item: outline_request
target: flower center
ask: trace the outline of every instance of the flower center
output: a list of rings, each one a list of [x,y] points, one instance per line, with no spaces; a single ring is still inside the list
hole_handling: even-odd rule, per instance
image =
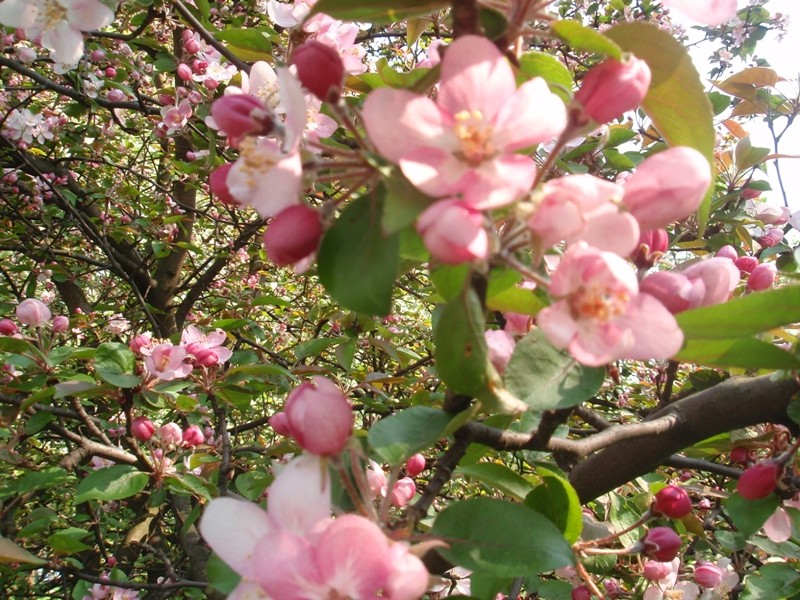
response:
[[[42,11],[40,14],[39,21],[44,25],[44,29],[49,29],[54,27],[60,23],[67,20],[67,10],[56,0],[45,0],[42,7]]]
[[[479,110],[461,111],[455,115],[454,132],[459,141],[460,148],[456,155],[471,167],[477,167],[484,161],[494,156],[496,152],[491,142],[493,128],[484,122],[484,116]]]
[[[571,300],[571,306],[574,312],[580,317],[606,322],[623,314],[630,298],[628,293],[624,290],[616,290],[600,285],[590,285],[576,293]]]

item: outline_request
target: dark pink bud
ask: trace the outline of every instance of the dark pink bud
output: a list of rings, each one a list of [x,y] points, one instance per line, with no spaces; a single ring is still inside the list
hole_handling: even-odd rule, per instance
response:
[[[591,592],[587,586],[580,586],[573,588],[571,595],[571,600],[591,600],[592,596]]]
[[[777,486],[777,483],[782,471],[781,467],[774,461],[770,460],[766,460],[745,470],[740,477],[737,486],[737,490],[740,495],[746,499],[751,500],[756,500],[764,498],[773,493]]]
[[[52,331],[55,333],[62,333],[67,331],[69,327],[69,318],[63,315],[59,315],[54,317],[52,323]]]
[[[165,106],[169,106],[174,104],[175,100],[173,96],[169,94],[160,94],[158,97],[158,101],[160,105]]]
[[[18,328],[14,322],[8,319],[2,319],[0,322],[0,335],[9,336],[16,334],[18,332]]]
[[[187,53],[192,54],[196,54],[200,50],[199,45],[194,39],[188,39],[184,44],[184,48]]]
[[[226,182],[228,173],[233,166],[233,163],[226,163],[212,171],[209,177],[209,186],[213,195],[225,205],[240,206],[240,204],[231,194]]]
[[[648,269],[658,262],[665,253],[669,246],[669,238],[666,230],[660,228],[652,230],[641,232],[638,247],[630,258],[639,269]]]
[[[117,72],[115,68],[113,67],[108,67],[105,69],[105,73],[106,77],[110,78],[114,78],[117,76]]]
[[[191,67],[193,72],[200,75],[205,74],[208,67],[208,62],[203,60],[195,59],[192,63]]]
[[[140,353],[143,348],[148,347],[152,345],[152,339],[150,334],[141,334],[134,337],[129,343],[129,348],[135,353]]]
[[[269,418],[268,423],[278,434],[286,436],[291,436],[291,432],[285,412],[280,411],[276,413]]]
[[[405,466],[406,474],[410,477],[415,477],[421,473],[426,467],[426,461],[424,456],[420,453],[416,453],[407,460]]]
[[[694,573],[695,582],[701,587],[711,589],[719,586],[722,581],[723,573],[719,567],[709,562],[699,562],[696,567]]]
[[[616,579],[610,578],[612,579],[607,579],[603,582],[606,593],[609,600],[615,600],[621,597],[623,592],[622,588],[619,583]]]
[[[153,423],[147,417],[141,416],[133,419],[131,426],[131,433],[138,441],[147,441],[154,435],[155,429]]]
[[[220,364],[219,356],[215,349],[201,346],[190,351],[187,346],[187,352],[193,355],[195,359],[195,363],[205,367],[210,367]]]
[[[758,258],[751,256],[743,256],[734,260],[734,264],[740,271],[742,275],[751,273],[756,267],[759,263]]]
[[[774,263],[761,263],[752,271],[748,279],[748,288],[753,291],[761,291],[772,288],[777,275],[777,269]]]
[[[109,556],[106,562],[110,568],[114,568],[115,567],[117,563],[117,558],[112,555],[113,556]]]
[[[180,63],[177,68],[177,76],[183,81],[190,81],[192,78],[192,71],[190,66],[184,63]]]
[[[245,94],[224,95],[213,102],[211,109],[212,116],[217,125],[226,133],[234,138],[238,139],[250,134],[257,135],[267,135],[273,130],[273,121],[269,111],[265,106],[262,101],[255,97]]]
[[[744,199],[752,199],[756,198],[761,195],[762,192],[758,190],[750,188],[741,188],[741,197]]]
[[[336,102],[340,96],[345,70],[342,60],[336,49],[316,40],[309,40],[298,47],[292,54],[290,63],[296,66],[298,78],[303,86],[321,100],[327,102]]]
[[[100,49],[96,49],[91,52],[90,57],[91,62],[100,62],[104,60],[106,56],[104,50]]]
[[[719,249],[716,254],[717,257],[726,258],[734,261],[738,259],[739,256],[735,248],[731,245],[726,245]]]
[[[219,81],[209,77],[204,80],[203,83],[206,88],[207,89],[211,91],[216,90],[219,86]]]
[[[668,527],[654,527],[648,531],[643,541],[644,548],[644,552],[648,557],[661,562],[667,562],[673,560],[677,555],[680,549],[681,543],[681,537]]]
[[[733,464],[742,465],[746,465],[750,463],[753,457],[753,453],[751,449],[744,446],[737,446],[731,449],[730,455],[730,459]]]
[[[183,430],[183,444],[189,447],[194,447],[199,445],[205,443],[205,437],[201,429],[196,425],[192,425]]]
[[[771,228],[762,236],[757,239],[758,243],[762,246],[766,248],[773,247],[778,244],[782,241],[784,236],[783,231],[779,228]]]
[[[114,88],[108,91],[108,99],[113,102],[121,102],[126,99],[125,94],[121,89]]]
[[[656,514],[660,514],[673,519],[679,519],[688,515],[692,509],[692,503],[686,491],[681,487],[670,485],[657,492],[652,507],[652,511]]]
[[[299,204],[287,208],[278,213],[270,222],[263,236],[263,242],[267,255],[273,263],[279,266],[292,265],[307,257],[316,251],[323,232],[320,212],[303,204]]]
[[[646,62],[631,55],[621,61],[609,59],[589,70],[574,97],[583,107],[584,113],[597,123],[606,123],[619,117],[625,112],[636,108],[641,104],[647,93],[651,78],[651,72]]]
[[[293,390],[287,399],[284,410],[292,436],[303,449],[316,455],[327,456],[339,454],[345,446],[352,432],[353,426],[353,416],[351,406],[341,389],[332,381],[322,376],[314,376],[310,382],[305,382]]]

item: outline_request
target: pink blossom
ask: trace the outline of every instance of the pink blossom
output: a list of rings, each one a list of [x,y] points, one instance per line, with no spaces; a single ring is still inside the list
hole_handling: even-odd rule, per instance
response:
[[[420,560],[409,553],[407,544],[390,541],[376,524],[361,516],[345,515],[331,520],[330,482],[322,459],[310,453],[295,459],[279,472],[270,490],[267,512],[254,504],[230,498],[216,498],[207,507],[200,523],[200,531],[215,553],[243,578],[231,597],[282,600],[298,598],[372,598],[380,596],[393,600],[414,600],[421,597],[427,588],[428,575]]]
[[[409,477],[404,477],[395,482],[390,495],[391,505],[399,507],[404,507],[412,500],[416,492],[416,486],[414,481]]]
[[[680,271],[670,272],[657,272],[649,275],[641,283],[641,291],[650,294],[659,300],[673,314],[701,306],[708,306],[725,302],[740,280],[738,270],[728,258],[713,257],[693,264]]]
[[[153,346],[153,341],[150,333],[145,333],[134,336],[129,343],[129,347],[134,353],[138,353],[144,355],[149,354]]]
[[[758,237],[756,241],[763,247],[766,248],[774,247],[782,241],[784,236],[783,232],[780,228],[774,227],[776,228],[769,228],[764,235]]]
[[[153,347],[149,355],[145,355],[145,368],[149,375],[161,380],[166,381],[183,378],[189,375],[193,368],[191,363],[187,361],[188,356],[186,350],[181,346],[174,346],[170,343],[162,343]]]
[[[782,543],[792,538],[793,526],[792,518],[785,508],[789,507],[796,510],[800,510],[800,500],[784,500],[783,502],[767,520],[764,524],[763,528],[766,535],[770,540],[776,543]]]
[[[635,217],[620,211],[616,203],[622,198],[623,188],[614,183],[589,175],[572,175],[551,180],[544,185],[534,212],[528,221],[528,226],[537,238],[541,247],[546,249],[561,241],[571,242],[582,240],[599,249],[626,256],[635,249],[639,236],[639,227]]]
[[[769,289],[773,286],[777,275],[777,268],[775,264],[770,262],[771,263],[762,263],[753,269],[748,279],[748,289],[755,291],[761,291]]]
[[[410,182],[428,195],[438,197],[461,195],[464,202],[479,211],[510,204],[529,190],[535,178],[535,167],[530,157],[515,153],[561,134],[566,124],[566,111],[560,99],[549,91],[547,84],[540,77],[527,82],[517,89],[514,75],[509,64],[493,43],[484,37],[462,36],[449,47],[442,62],[439,92],[436,102],[405,90],[382,88],[373,91],[364,103],[363,118],[369,138],[386,159],[398,165]]]
[[[183,445],[190,447],[194,447],[205,443],[205,436],[199,426],[195,425],[191,425],[183,431]]]
[[[694,575],[695,582],[703,588],[714,588],[722,582],[722,570],[712,563],[701,561],[695,566]]]
[[[733,261],[739,258],[738,252],[736,250],[732,245],[725,245],[716,252],[716,257],[727,258]]]
[[[505,320],[504,330],[514,336],[523,336],[529,332],[532,326],[533,319],[530,315],[518,313],[505,312],[501,314]]]
[[[552,278],[550,293],[556,300],[553,305],[542,310],[537,317],[538,323],[552,344],[558,348],[568,349],[578,362],[591,366],[599,366],[619,358],[645,359],[670,357],[680,349],[684,338],[674,318],[664,306],[651,295],[639,292],[636,277],[626,261],[615,254],[603,252],[579,242],[567,251]]]
[[[241,154],[224,179],[230,194],[239,204],[252,206],[262,218],[269,217],[294,204],[298,204],[302,177],[302,168],[300,156],[297,152],[287,153],[282,152],[275,140],[265,138],[255,139],[248,137],[241,142]]]
[[[754,204],[752,211],[754,218],[766,225],[771,225],[780,226],[786,224],[790,217],[790,211],[788,207],[782,207],[762,202]]]
[[[516,342],[511,334],[503,330],[486,330],[484,334],[488,350],[488,354],[489,360],[498,373],[504,373],[516,345]]]
[[[197,364],[207,367],[218,365],[228,361],[232,355],[232,351],[223,345],[227,339],[225,332],[221,329],[217,329],[207,335],[203,333],[193,325],[188,325],[182,334],[181,344],[185,349],[187,354],[192,356]]]
[[[483,225],[483,214],[466,203],[454,199],[437,201],[425,210],[418,218],[416,228],[432,257],[437,261],[448,264],[456,264],[485,259],[489,251],[489,240]]]
[[[647,158],[626,181],[622,202],[637,220],[643,231],[665,227],[671,223],[688,217],[699,207],[711,182],[711,172],[709,164],[705,157],[693,148],[679,146],[670,148]]]
[[[705,25],[716,26],[725,23],[730,20],[736,15],[737,5],[737,0],[662,0],[662,4],[667,7],[673,8],[693,20]]]
[[[648,269],[656,264],[661,258],[669,247],[669,238],[667,233],[663,228],[641,232],[637,248],[634,252],[631,257],[632,262],[640,269]]]
[[[28,298],[19,303],[16,309],[16,316],[20,323],[35,327],[41,326],[51,318],[51,310],[41,301],[34,298]]]
[[[385,497],[388,491],[388,480],[386,474],[378,463],[370,459],[366,472],[367,481],[370,491],[371,497],[374,499],[381,497]]]
[[[585,114],[597,123],[603,124],[618,118],[628,111],[637,108],[645,98],[651,81],[651,72],[646,62],[628,54],[621,62],[615,59],[608,59],[588,71],[575,95],[575,100],[581,104]]]
[[[151,420],[144,416],[134,417],[130,427],[131,433],[138,441],[148,441],[154,434],[155,428]]]
[[[0,22],[8,26],[22,28],[29,38],[40,38],[43,46],[51,50],[54,62],[72,66],[76,65],[83,54],[83,37],[81,32],[99,29],[110,24],[114,18],[113,11],[98,0],[6,0],[0,4]]]
[[[270,110],[256,97],[243,94],[223,95],[214,102],[211,107],[211,113],[216,125],[237,143],[246,135],[268,135],[272,130],[274,125]]]
[[[182,443],[183,439],[183,433],[180,427],[177,423],[171,422],[160,427],[158,431],[158,437],[163,443],[169,445],[169,444],[178,445]]]
[[[292,436],[302,448],[311,453],[321,455],[335,455],[341,452],[351,435],[353,426],[352,408],[340,388],[330,380],[320,376],[314,376],[311,381],[303,383],[292,391],[287,400],[284,411]]]

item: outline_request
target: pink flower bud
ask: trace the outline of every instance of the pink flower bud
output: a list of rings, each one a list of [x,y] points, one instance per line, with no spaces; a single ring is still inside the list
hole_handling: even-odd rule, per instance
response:
[[[199,426],[195,425],[191,425],[183,431],[183,445],[190,447],[194,447],[199,445],[205,443],[205,437]]]
[[[304,87],[322,101],[334,103],[339,100],[345,69],[342,59],[336,49],[316,40],[309,40],[297,47],[291,56],[290,63],[296,67],[298,79]]]
[[[129,343],[129,348],[135,353],[141,353],[143,348],[151,347],[152,343],[152,339],[151,334],[148,333],[144,334],[140,334],[134,337]]]
[[[649,560],[644,563],[643,572],[643,577],[650,581],[657,581],[665,578],[672,572],[672,566],[671,562],[661,562],[653,560]]]
[[[274,414],[269,418],[268,423],[277,433],[288,437],[291,436],[291,432],[285,412],[280,411]]]
[[[680,273],[664,271],[658,271],[647,276],[640,284],[640,292],[651,295],[661,302],[671,313],[676,314],[695,306],[699,306],[702,299],[703,290],[693,285],[689,279]]]
[[[96,49],[91,52],[90,57],[91,62],[101,62],[105,59],[106,55],[105,51],[101,49]]]
[[[721,569],[715,565],[708,562],[699,562],[694,571],[694,578],[696,583],[701,587],[711,589],[719,586],[722,581],[723,573]]]
[[[653,266],[665,253],[669,246],[669,238],[666,230],[661,228],[652,230],[640,232],[639,245],[630,258],[636,266],[641,269],[647,269]]]
[[[193,73],[200,75],[205,74],[208,67],[208,62],[203,60],[196,59],[192,61],[191,66]]]
[[[670,485],[657,492],[652,507],[652,511],[656,514],[660,514],[673,519],[679,519],[686,516],[692,512],[692,503],[686,491],[681,487]]]
[[[651,81],[651,72],[646,62],[629,54],[622,62],[613,59],[609,59],[589,70],[581,82],[581,86],[575,95],[575,100],[582,104],[584,113],[597,123],[606,123],[619,117],[626,111],[637,108],[646,96]]]
[[[691,306],[708,306],[725,302],[738,283],[740,275],[734,265],[727,258],[712,257],[692,264],[680,272],[696,286],[702,288],[702,297],[699,304]]]
[[[429,207],[419,216],[416,227],[426,247],[434,259],[447,264],[458,264],[486,258],[489,252],[489,243],[487,234],[483,227],[483,214],[458,200],[439,200]]]
[[[67,331],[69,327],[69,318],[63,315],[59,315],[54,317],[52,323],[52,329],[53,333],[62,333]]]
[[[510,360],[516,344],[515,340],[511,334],[503,330],[487,330],[484,334],[488,350],[488,356],[489,360],[499,374],[503,374]]]
[[[219,81],[210,77],[207,77],[203,82],[203,84],[206,88],[207,89],[211,91],[216,90],[219,86]]]
[[[182,443],[183,437],[183,433],[178,423],[170,422],[159,428],[158,435],[162,442],[166,444],[171,444],[178,445]]]
[[[571,596],[571,600],[591,600],[592,596],[591,592],[587,586],[579,586],[572,589]]]
[[[420,453],[416,453],[407,460],[405,466],[405,471],[409,477],[415,477],[421,473],[426,467],[426,461],[424,456]]]
[[[705,157],[693,148],[678,146],[648,157],[626,181],[624,195],[622,201],[639,223],[642,230],[650,230],[668,226],[672,222],[686,218],[698,208],[711,182],[711,172],[709,164]]]
[[[605,580],[603,582],[607,597],[610,600],[615,600],[621,597],[623,592],[622,587],[616,579],[611,578]]]
[[[133,419],[131,426],[131,433],[138,441],[147,441],[154,435],[155,427],[149,418],[142,416]]]
[[[764,203],[760,203],[755,208],[754,217],[766,225],[773,225],[778,226],[783,225],[788,222],[791,213],[788,207],[781,207]]]
[[[293,390],[287,399],[284,410],[292,436],[302,448],[311,453],[319,455],[336,455],[344,448],[352,432],[353,426],[352,408],[341,390],[336,384],[322,376],[314,376],[310,382],[305,382]]]
[[[274,124],[270,112],[260,99],[246,94],[234,94],[232,95],[225,95],[213,102],[211,109],[212,116],[217,125],[226,133],[234,139],[239,139],[249,134],[258,135],[267,135],[272,131]]]
[[[180,63],[177,67],[176,71],[178,78],[185,82],[192,80],[192,71],[190,66],[184,63]]]
[[[160,105],[165,106],[169,106],[173,104],[175,100],[173,96],[165,93],[158,96],[158,101]]]
[[[393,506],[402,507],[406,506],[413,498],[416,492],[416,486],[413,480],[409,477],[404,477],[396,482],[390,495],[390,501]]]
[[[722,258],[727,258],[733,261],[738,260],[739,256],[735,248],[731,245],[725,245],[717,251],[716,256]]]
[[[758,266],[759,262],[757,258],[752,256],[742,256],[734,260],[734,264],[740,271],[742,275],[751,273],[754,269]]]
[[[780,243],[783,239],[784,235],[782,230],[779,228],[771,228],[764,235],[760,237],[756,240],[761,246],[766,248],[773,247]]]
[[[123,102],[126,98],[125,93],[121,90],[116,88],[110,89],[107,96],[110,101],[115,102]]]
[[[747,465],[752,461],[753,457],[753,452],[751,449],[744,446],[737,446],[731,449],[730,455],[730,459],[733,464],[742,465]]]
[[[232,195],[227,184],[227,178],[229,171],[234,167],[233,163],[226,163],[213,170],[209,177],[209,187],[211,192],[218,200],[224,204],[232,206],[242,206]]]
[[[105,69],[105,73],[106,77],[114,79],[117,75],[117,72],[115,68],[110,66]]]
[[[774,263],[761,263],[752,271],[748,279],[748,288],[753,291],[761,291],[772,288],[777,275],[777,269]]]
[[[11,336],[18,333],[18,329],[15,323],[8,319],[2,319],[0,322],[0,335]]]
[[[680,549],[681,543],[681,537],[668,527],[654,527],[648,531],[643,541],[644,548],[644,552],[648,557],[658,561],[665,562],[673,560],[677,555]]]
[[[34,298],[29,298],[22,301],[16,308],[16,316],[19,321],[24,324],[36,327],[40,326],[51,318],[51,312],[47,306],[39,300]]]
[[[756,500],[764,498],[773,493],[776,489],[778,480],[781,475],[782,469],[775,461],[770,460],[766,460],[746,469],[741,475],[737,484],[737,491],[742,497],[748,500]]]
[[[320,212],[304,204],[299,204],[286,208],[273,217],[264,233],[263,240],[264,247],[268,256],[273,263],[279,266],[292,265],[307,257],[316,251],[323,233],[322,221]]]
[[[193,39],[188,39],[190,40],[185,41],[184,46],[185,51],[190,54],[196,54],[200,49],[199,45],[197,41]]]

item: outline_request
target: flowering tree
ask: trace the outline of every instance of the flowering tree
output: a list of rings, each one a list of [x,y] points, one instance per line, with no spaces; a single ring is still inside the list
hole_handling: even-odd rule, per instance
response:
[[[730,1],[354,0],[208,2],[204,0],[6,0],[0,4],[3,37],[0,153],[2,210],[0,355],[3,359],[0,576],[10,598],[441,598],[794,598],[800,594],[799,497],[796,323],[800,321],[800,287],[791,284],[799,265],[787,208],[763,201],[765,169],[782,156],[778,142],[800,108],[778,89],[779,75],[754,56],[758,40],[783,26],[760,0],[741,7]],[[691,63],[685,32],[671,21],[677,11],[699,23],[692,32],[713,43],[712,87]],[[776,147],[753,148],[746,130],[753,118],[770,124]]]

